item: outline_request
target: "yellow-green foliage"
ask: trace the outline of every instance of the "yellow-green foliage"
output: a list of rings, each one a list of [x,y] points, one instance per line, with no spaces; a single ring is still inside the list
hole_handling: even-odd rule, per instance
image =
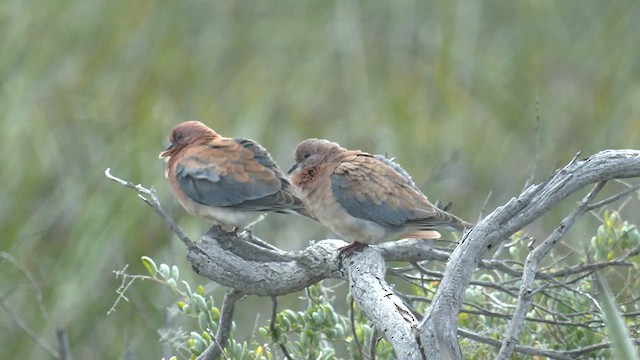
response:
[[[142,284],[108,317],[119,284],[111,272],[131,263],[130,273],[142,272],[141,255],[179,266],[181,279],[200,284],[184,258],[185,251],[161,220],[129,191],[106,180],[102,172],[109,166],[117,176],[157,188],[162,201],[189,235],[196,238],[209,224],[185,215],[169,194],[158,157],[170,130],[179,120],[200,119],[224,135],[250,137],[264,144],[284,168],[291,164],[294,144],[307,137],[328,137],[346,146],[395,156],[431,198],[454,202],[454,212],[469,220],[477,218],[489,189],[495,189],[485,210],[492,210],[520,191],[533,170],[536,156],[535,117],[540,115],[538,180],[581,150],[585,155],[606,148],[637,148],[640,143],[640,41],[640,2],[552,1],[482,2],[420,1],[406,2],[300,1],[270,2],[236,1],[67,0],[51,1],[2,0],[0,4],[0,252],[0,296],[40,338],[54,346],[56,327],[67,330],[74,359],[119,358],[130,352],[133,358],[163,358],[155,329],[165,327],[164,309],[171,303],[157,287]],[[259,236],[286,249],[295,249],[329,234],[320,226],[286,216],[272,216],[254,229]],[[0,310],[0,358],[41,359],[49,356],[24,334],[4,310]],[[268,311],[270,305],[252,298],[240,304],[239,330],[248,336],[257,312]],[[568,201],[536,225],[535,231],[550,230],[573,203]],[[295,295],[281,299],[283,306],[299,304]],[[594,226],[585,221],[577,226],[592,235]],[[216,290],[212,296],[219,302],[223,292]]]

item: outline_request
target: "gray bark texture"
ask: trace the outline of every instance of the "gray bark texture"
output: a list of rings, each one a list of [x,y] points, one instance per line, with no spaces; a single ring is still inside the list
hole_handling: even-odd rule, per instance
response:
[[[571,194],[590,184],[620,178],[640,177],[640,150],[605,150],[582,160],[574,160],[542,183],[529,186],[520,196],[513,198],[505,205],[496,209],[465,234],[461,242],[453,252],[447,264],[443,279],[437,291],[432,304],[420,325],[422,343],[428,359],[463,359],[457,336],[457,321],[465,289],[468,287],[472,274],[485,254],[491,249],[520,229],[529,224]]]
[[[509,272],[515,271],[482,257],[514,233],[535,220],[571,194],[597,182],[601,188],[607,180],[640,177],[640,150],[605,150],[581,160],[575,159],[541,183],[529,186],[523,192],[489,214],[466,233],[452,253],[435,248],[429,240],[401,240],[342,254],[338,249],[347,244],[340,240],[324,240],[313,243],[301,252],[285,252],[265,243],[248,233],[237,235],[214,226],[195,243],[187,239],[161,208],[154,190],[149,190],[112,176],[107,168],[105,173],[110,179],[137,191],[142,199],[165,219],[187,247],[188,257],[195,271],[217,283],[237,290],[229,298],[228,311],[231,318],[235,301],[240,295],[277,296],[301,290],[325,278],[336,278],[348,280],[354,300],[375,326],[376,331],[392,344],[398,359],[463,359],[457,334],[466,335],[465,331],[458,328],[458,318],[464,293],[477,266],[492,268]],[[384,279],[386,269],[385,260],[414,262],[426,260],[446,261],[446,269],[430,307],[424,317],[413,313],[394,292]],[[525,271],[518,310],[514,316],[508,338],[502,345],[502,355],[505,359],[515,349],[521,348],[525,354],[531,349],[516,346],[523,315],[528,308],[527,291],[536,275],[540,261],[579,215],[588,209],[588,204],[600,188],[596,188],[585,199],[578,210],[563,221],[560,226],[529,259]],[[220,333],[219,343],[226,344],[225,333]],[[467,337],[474,338],[473,334],[467,333]]]
[[[391,343],[400,359],[422,359],[419,343],[418,320],[384,280],[386,270],[384,254],[390,259],[398,259],[409,253],[413,258],[418,254],[423,254],[422,259],[438,256],[427,241],[413,240],[384,245],[381,250],[367,247],[360,251],[350,253],[340,261],[339,248],[348,244],[340,240],[324,240],[314,243],[299,253],[287,253],[260,245],[260,241],[249,234],[236,235],[225,231],[218,227],[212,227],[189,251],[188,258],[196,272],[218,283],[241,291],[245,295],[276,296],[301,290],[323,279],[330,278],[348,279],[354,299],[359,307],[375,325],[376,329]]]

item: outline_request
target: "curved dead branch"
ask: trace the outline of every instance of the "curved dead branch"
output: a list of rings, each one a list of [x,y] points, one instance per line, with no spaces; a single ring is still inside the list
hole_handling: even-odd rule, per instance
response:
[[[422,339],[429,358],[439,358],[462,359],[462,354],[457,338],[458,322],[458,314],[462,305],[464,291],[468,287],[472,274],[486,253],[501,242],[548,211],[566,197],[590,184],[614,179],[636,177],[640,176],[640,150],[606,150],[582,160],[574,159],[566,166],[542,183],[529,186],[520,196],[511,199],[508,203],[492,212],[467,233],[453,252],[447,266],[442,280],[427,314],[420,326]]]
[[[544,182],[530,186],[520,195],[492,212],[467,233],[453,251],[435,246],[434,242],[417,240],[404,240],[380,245],[350,254],[341,261],[338,248],[346,244],[340,240],[324,240],[315,242],[301,252],[287,252],[266,245],[250,233],[233,234],[214,226],[196,242],[189,241],[163,210],[153,189],[149,190],[112,176],[107,169],[105,173],[110,179],[135,190],[143,200],[165,219],[187,247],[189,260],[197,273],[246,295],[277,296],[301,290],[323,279],[330,278],[348,279],[354,300],[373,323],[377,332],[392,344],[398,358],[409,359],[438,358],[461,359],[462,355],[458,341],[458,315],[463,305],[463,296],[477,267],[492,269],[517,279],[525,276],[546,279],[551,283],[561,276],[588,276],[587,272],[596,270],[593,264],[576,266],[566,273],[542,271],[536,266],[527,268],[523,266],[491,259],[483,259],[486,253],[513,234],[545,213],[566,197],[588,185],[614,179],[640,176],[640,150],[606,150],[582,160],[575,159]],[[423,318],[398,298],[384,279],[386,270],[384,260],[404,261],[415,263],[414,267],[441,282],[426,314]],[[447,263],[444,273],[426,272],[416,262],[429,260]],[[531,348],[516,345],[517,339],[511,343],[490,339],[512,350],[530,353]],[[545,242],[544,254],[560,240],[566,229]],[[589,208],[601,205],[590,198],[584,207]],[[558,357],[563,358],[563,353],[549,350],[540,350]],[[615,265],[626,265],[626,258],[614,259]],[[406,276],[407,281],[416,281],[414,277]],[[482,312],[482,309],[470,310],[466,312]],[[495,313],[500,319],[508,315]],[[519,306],[526,310],[527,302]],[[549,310],[538,307],[541,312]],[[519,317],[524,310],[518,310]],[[572,221],[561,226],[571,225]]]

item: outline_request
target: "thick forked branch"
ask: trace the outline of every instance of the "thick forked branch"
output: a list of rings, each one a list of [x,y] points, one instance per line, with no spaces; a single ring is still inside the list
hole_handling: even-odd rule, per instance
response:
[[[418,344],[417,320],[410,311],[394,293],[384,279],[386,269],[384,259],[379,251],[368,247],[359,252],[352,253],[340,264],[338,257],[339,248],[346,244],[339,240],[325,240],[314,243],[299,254],[279,252],[255,245],[217,227],[214,227],[197,242],[198,251],[189,251],[188,257],[195,271],[220,284],[241,290],[245,293],[263,296],[277,296],[301,290],[325,278],[348,278],[353,296],[359,307],[375,325],[378,330],[393,346],[399,359],[422,359]],[[387,254],[394,256],[406,252],[405,246],[410,246],[411,242],[400,244],[395,252],[392,248],[387,248]],[[252,236],[244,233],[243,237]]]
[[[571,194],[590,184],[618,178],[640,177],[640,150],[605,150],[583,160],[574,160],[541,184],[529,186],[519,197],[513,198],[505,205],[495,210],[464,235],[461,242],[453,252],[447,266],[442,280],[427,314],[420,326],[421,336],[428,358],[436,359],[440,358],[461,359],[462,355],[457,338],[457,321],[465,290],[468,286],[472,275],[482,258],[489,250],[518,230],[529,224]]]
[[[364,313],[375,325],[377,331],[383,335],[385,339],[391,343],[398,359],[411,359],[424,360],[423,353],[419,346],[418,320],[384,280],[386,270],[385,261],[378,251],[368,247],[359,252],[355,252],[345,259],[344,264],[348,272],[349,286],[354,299]]]
[[[384,280],[385,260],[401,260],[407,258],[422,260],[441,260],[449,255],[434,248],[430,242],[418,240],[407,240],[383,245],[377,250],[369,248],[351,254],[341,263],[339,259],[339,249],[347,244],[343,241],[328,239],[313,243],[301,252],[287,252],[265,245],[261,240],[246,232],[239,235],[214,226],[195,243],[186,238],[160,205],[154,191],[115,177],[108,170],[104,173],[110,179],[123,186],[136,190],[142,200],[166,220],[187,247],[187,255],[195,272],[231,289],[225,298],[222,311],[221,324],[215,342],[198,358],[211,359],[220,355],[228,337],[228,332],[221,332],[223,319],[229,325],[235,302],[243,295],[277,296],[301,290],[326,278],[348,278],[352,288],[354,298],[358,305],[373,322],[376,328],[392,345],[401,358],[412,359],[422,359],[418,344],[417,320]]]
[[[196,242],[196,247],[189,251],[187,256],[196,272],[222,285],[243,290],[247,294],[263,296],[278,296],[301,290],[325,278],[342,277],[338,268],[337,249],[346,243],[338,240],[324,240],[311,245],[300,254],[295,255],[282,251],[276,251],[256,245],[252,242],[242,239],[253,235],[243,234],[239,237],[218,227],[214,226]]]
[[[188,248],[188,258],[196,272],[220,284],[236,289],[247,295],[276,296],[300,290],[326,278],[347,278],[352,288],[353,295],[359,306],[372,321],[375,327],[393,346],[399,358],[445,358],[458,359],[462,357],[457,340],[457,320],[464,292],[476,267],[480,266],[505,272],[512,276],[521,276],[522,272],[496,260],[482,260],[486,252],[521,228],[532,222],[569,195],[589,184],[614,179],[640,176],[640,150],[607,150],[580,161],[573,161],[543,183],[529,187],[519,196],[491,213],[466,234],[453,253],[436,247],[430,241],[406,240],[382,244],[350,255],[340,263],[337,250],[346,243],[339,240],[324,240],[313,243],[301,252],[286,252],[266,245],[247,232],[238,236],[213,227],[196,242],[188,240],[161,208],[153,191],[114,177],[107,170],[106,175],[112,180],[137,191],[144,201],[163,217]],[[420,323],[394,294],[384,279],[384,260],[415,262],[423,260],[448,261],[441,283],[426,316]],[[561,272],[538,273],[537,278],[555,278]],[[521,351],[522,347],[516,347],[514,351]]]

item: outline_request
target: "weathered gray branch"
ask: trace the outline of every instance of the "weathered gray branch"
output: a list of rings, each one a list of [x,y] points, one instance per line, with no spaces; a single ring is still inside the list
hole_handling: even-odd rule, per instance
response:
[[[218,330],[212,343],[203,353],[198,356],[197,360],[216,360],[222,355],[224,347],[229,339],[232,325],[234,308],[237,301],[244,296],[243,292],[236,289],[231,289],[225,296],[220,314],[220,324],[219,322]]]
[[[193,268],[197,273],[225,286],[241,289],[248,294],[263,296],[278,296],[301,290],[325,278],[344,278],[340,271],[337,256],[337,249],[346,243],[338,240],[324,240],[311,245],[301,253],[296,255],[283,252],[278,252],[258,246],[218,227],[213,227],[197,242],[195,247],[189,251],[187,256]]]
[[[378,330],[393,346],[399,358],[406,359],[422,359],[418,344],[417,320],[384,280],[386,268],[385,261],[380,252],[373,248],[366,248],[361,251],[349,254],[341,264],[339,260],[339,248],[346,244],[341,240],[325,240],[314,243],[298,254],[278,252],[258,246],[218,227],[213,227],[196,243],[196,247],[188,252],[188,258],[196,272],[220,284],[240,289],[245,293],[263,296],[277,296],[301,290],[325,278],[348,278],[354,298],[360,308],[375,325]],[[397,253],[407,253],[405,247],[412,244],[407,242],[397,245],[397,251],[391,246],[386,246],[386,254],[397,257]],[[244,233],[242,237],[253,236]]]
[[[520,196],[511,199],[508,203],[492,212],[467,233],[452,254],[447,266],[442,280],[427,314],[420,326],[422,340],[429,359],[449,358],[454,359],[461,359],[462,355],[457,338],[457,321],[464,294],[473,273],[484,255],[491,249],[518,230],[529,224],[571,194],[590,184],[618,178],[640,177],[640,150],[605,150],[583,160],[573,160],[566,166],[541,184],[529,186]]]
[[[239,236],[216,227],[211,229],[196,242],[192,242],[185,237],[161,208],[153,190],[148,190],[105,173],[110,179],[137,191],[144,201],[164,218],[187,246],[189,259],[196,272],[220,284],[239,290],[244,294],[264,296],[277,296],[301,290],[325,278],[348,278],[353,295],[359,306],[372,321],[375,327],[394,348],[398,358],[411,359],[462,358],[457,338],[458,330],[457,321],[465,289],[469,286],[472,274],[478,266],[502,270],[513,276],[523,275],[519,271],[499,261],[482,259],[487,252],[518,230],[535,220],[569,195],[589,184],[614,179],[640,176],[640,152],[635,150],[607,150],[580,161],[574,160],[543,183],[530,186],[519,196],[491,213],[466,234],[453,252],[437,248],[429,241],[409,240],[387,243],[350,254],[340,261],[338,249],[346,244],[340,240],[324,240],[313,243],[301,252],[288,252],[262,245],[260,240],[247,233]],[[384,260],[398,260],[412,262],[423,260],[447,261],[449,259],[440,286],[426,315],[420,323],[384,280]],[[552,278],[558,274],[537,273],[538,278]],[[527,347],[515,347],[516,351]]]
[[[191,241],[175,223],[171,217],[164,211],[160,203],[155,188],[148,189],[137,183],[137,185],[114,176],[110,172],[110,168],[107,168],[104,173],[107,178],[123,186],[134,190],[138,193],[138,197],[146,204],[150,207],[168,224],[170,228],[178,237],[188,249],[192,249],[194,245]]]
[[[398,359],[424,359],[422,352],[419,347],[418,321],[412,313],[394,293],[390,286],[385,282],[384,277],[386,270],[385,261],[378,251],[372,248],[366,248],[361,251],[352,253],[343,261],[347,270],[351,293],[357,304],[368,318],[374,323],[376,330],[382,334],[384,338],[392,344]]]
[[[526,319],[526,314],[529,310],[534,295],[537,291],[533,289],[534,282],[539,272],[542,261],[568,230],[583,214],[622,198],[634,191],[637,191],[638,187],[634,186],[620,193],[603,200],[596,203],[591,203],[595,197],[605,185],[604,181],[597,184],[582,200],[569,216],[563,219],[559,227],[554,230],[551,235],[532,251],[528,254],[525,264],[519,296],[509,329],[498,355],[498,359],[510,359],[512,353],[515,349],[523,325]],[[607,264],[611,267],[611,262]]]
[[[106,169],[105,176],[121,185],[136,190],[142,200],[165,219],[187,247],[187,255],[195,272],[220,284],[234,289],[226,296],[222,311],[224,316],[226,307],[230,317],[223,317],[216,341],[198,358],[211,359],[218,357],[228,337],[228,333],[221,333],[223,318],[230,319],[234,304],[240,294],[266,296],[277,296],[301,290],[326,278],[348,278],[351,284],[354,298],[360,308],[373,321],[376,328],[393,346],[400,358],[413,359],[422,359],[418,344],[417,320],[384,280],[385,260],[444,260],[449,254],[432,246],[428,241],[408,240],[381,245],[379,249],[366,248],[360,252],[351,253],[341,263],[339,249],[347,244],[343,241],[330,239],[315,242],[302,251],[293,253],[265,246],[261,240],[246,232],[239,235],[214,226],[195,243],[189,241],[162,208],[154,191],[115,177]]]
[[[533,288],[534,282],[542,261],[573,224],[585,213],[590,209],[589,204],[605,185],[605,182],[599,182],[571,213],[571,214],[561,221],[560,226],[553,231],[548,237],[527,256],[523,273],[522,282],[518,297],[518,301],[513,315],[508,333],[498,355],[499,360],[505,360],[510,359],[512,353],[515,348],[530,305],[536,292]]]

